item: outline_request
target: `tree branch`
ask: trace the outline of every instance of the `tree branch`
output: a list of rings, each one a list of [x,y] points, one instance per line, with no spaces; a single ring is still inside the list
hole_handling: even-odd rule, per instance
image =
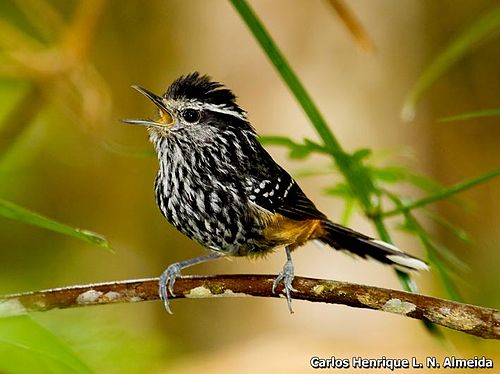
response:
[[[426,320],[458,331],[488,339],[500,339],[500,310],[481,307],[413,293],[336,281],[295,277],[293,285],[298,292],[293,292],[294,299],[345,305],[351,307],[377,310],[394,313],[417,319]],[[0,318],[34,312],[101,304],[138,302],[158,299],[158,278],[143,279],[74,286],[31,292],[0,296]],[[177,298],[241,297],[245,296],[280,297],[271,292],[274,275],[216,275],[214,276],[185,276],[178,279],[175,284],[174,290]]]

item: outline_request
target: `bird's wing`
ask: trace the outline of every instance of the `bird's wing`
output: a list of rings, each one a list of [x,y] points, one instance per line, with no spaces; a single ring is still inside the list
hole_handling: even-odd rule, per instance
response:
[[[266,151],[262,148],[261,156],[259,162],[249,165],[249,171],[246,177],[246,183],[245,188],[248,199],[253,203],[262,208],[272,213],[278,213],[288,218],[295,220],[318,219],[326,219],[326,216],[317,209],[312,201],[308,199],[296,182],[283,168],[278,165]]]

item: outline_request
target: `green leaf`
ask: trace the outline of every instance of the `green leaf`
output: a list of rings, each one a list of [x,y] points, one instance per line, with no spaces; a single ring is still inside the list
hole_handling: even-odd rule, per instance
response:
[[[439,258],[444,260],[448,264],[455,269],[461,272],[466,272],[470,271],[470,267],[461,260],[447,247],[442,244],[435,241],[427,231],[424,231],[426,238],[434,249]],[[412,225],[406,220],[397,226],[398,229],[402,231],[418,237],[416,231]]]
[[[437,193],[441,191],[445,188],[443,185],[429,177],[417,174],[404,167],[394,166],[390,166],[388,167],[369,167],[370,173],[375,182],[381,181],[385,184],[407,183],[413,186],[429,193]],[[449,199],[456,203],[464,203],[458,197],[452,196]],[[412,201],[402,201],[409,204]],[[401,197],[402,200],[405,199]]]
[[[432,267],[436,269],[447,293],[453,300],[463,302],[463,299],[454,283],[450,277],[446,268],[437,255],[438,249],[436,248],[428,235],[418,222],[409,212],[405,212],[405,216],[409,226],[420,239],[423,245],[426,249],[428,259]]]
[[[436,192],[444,188],[442,184],[435,180],[429,177],[422,175],[416,174],[409,171],[404,177],[407,182],[412,185],[424,191],[431,192]]]
[[[111,250],[109,243],[105,237],[91,231],[71,227],[51,219],[2,199],[0,199],[0,217],[16,220],[53,231],[80,239],[92,244],[106,249]]]
[[[446,268],[436,254],[438,250],[427,233],[424,229],[413,216],[410,211],[403,211],[403,213],[405,220],[402,228],[416,235],[420,240],[426,251],[428,260],[431,266],[436,269],[448,295],[453,299],[457,301],[462,301],[462,298],[454,283],[450,277]],[[401,207],[402,203],[399,197],[391,193],[385,193],[397,206]],[[444,254],[446,251],[440,248]]]
[[[462,298],[450,277],[446,268],[441,262],[435,253],[439,251],[433,243],[430,237],[424,229],[408,210],[402,210],[405,219],[403,228],[415,234],[419,238],[427,253],[427,257],[432,267],[433,267],[437,270],[441,280],[449,296],[456,301],[462,301]],[[390,199],[400,208],[402,207],[403,203],[400,198],[393,194],[385,191],[385,195]],[[382,218],[378,217],[376,218],[380,219]]]
[[[405,211],[410,211],[422,207],[431,203],[451,197],[451,196],[480,184],[484,183],[491,179],[500,176],[500,169],[498,169],[493,171],[472,179],[462,182],[456,184],[450,187],[444,189],[434,194],[413,202],[409,204],[405,204],[399,207],[389,211],[382,213],[382,216],[385,217],[393,216],[401,213]]]
[[[328,152],[324,147],[313,141],[307,138],[304,138],[304,146],[306,146],[312,149],[315,149],[323,152],[324,153],[328,153]]]
[[[354,160],[359,161],[361,161],[365,159],[371,155],[372,153],[373,152],[369,149],[365,148],[361,148],[353,153],[351,156]]]
[[[284,136],[261,136],[260,135],[259,140],[262,145],[279,145],[288,147],[292,147],[295,146],[295,142],[289,138]]]
[[[456,115],[449,116],[438,119],[437,122],[444,122],[463,121],[471,119],[490,117],[496,117],[500,116],[500,109],[486,109],[478,111],[464,113]]]
[[[492,10],[477,20],[465,30],[461,33],[447,46],[441,51],[427,67],[418,79],[411,89],[404,102],[401,114],[403,120],[410,121],[414,118],[417,104],[425,93],[441,75],[442,75],[453,65],[467,54],[474,50],[483,41],[493,38],[500,29],[500,6]]]
[[[356,206],[356,201],[352,197],[350,198],[346,198],[345,200],[345,204],[343,212],[339,223],[345,226],[349,226],[350,222]]]
[[[404,167],[397,166],[379,167],[369,166],[370,173],[375,181],[379,180],[385,183],[391,184],[405,182],[410,184],[424,191],[433,193],[445,189],[443,185],[429,177],[417,174]]]
[[[330,187],[328,187],[324,189],[324,193],[345,198],[352,198],[352,192],[347,184],[346,184],[342,182]]]
[[[0,319],[0,372],[5,373],[21,374],[38,373],[90,373],[92,372],[69,348],[50,332],[38,324],[26,315]]]
[[[311,150],[306,147],[296,147],[292,149],[290,149],[289,154],[289,158],[294,159],[304,159],[308,157],[311,153]]]
[[[442,244],[437,242],[430,237],[430,243],[434,249],[434,252],[442,259],[453,268],[456,269],[460,272],[470,272],[471,268],[459,258],[457,256],[454,252],[447,247]]]
[[[302,168],[297,170],[293,172],[293,175],[297,178],[314,177],[318,176],[333,175],[337,174],[338,170],[334,167],[336,166],[331,164],[326,164],[323,166]]]
[[[448,220],[442,216],[426,209],[424,209],[425,215],[443,227],[447,229],[452,233],[459,239],[462,241],[471,244],[471,239],[468,233],[463,229],[455,225]]]
[[[395,183],[403,181],[408,178],[408,170],[401,167],[392,166],[390,167],[369,167],[370,173],[375,180],[379,180],[386,183]]]
[[[303,159],[307,157],[313,153],[324,153],[328,154],[327,150],[322,146],[308,139],[304,139],[304,143],[302,144],[295,142],[289,138],[281,136],[263,136],[259,138],[261,143],[264,145],[278,145],[287,147],[289,150],[289,157],[293,159]]]

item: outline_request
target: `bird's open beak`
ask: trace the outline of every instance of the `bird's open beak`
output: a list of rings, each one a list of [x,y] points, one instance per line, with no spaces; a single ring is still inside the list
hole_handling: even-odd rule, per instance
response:
[[[137,125],[141,125],[153,127],[163,128],[172,126],[174,122],[173,118],[169,111],[166,107],[161,97],[153,93],[146,89],[139,86],[133,85],[132,87],[140,93],[149,99],[158,107],[159,111],[159,117],[153,120],[151,119],[122,119],[122,122],[129,124]]]

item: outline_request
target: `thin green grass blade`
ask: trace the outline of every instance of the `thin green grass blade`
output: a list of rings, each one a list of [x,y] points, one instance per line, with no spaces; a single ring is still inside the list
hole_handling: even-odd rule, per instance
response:
[[[288,87],[292,92],[307,115],[332,154],[343,153],[341,146],[327,125],[326,122],[302,84],[265,28],[261,22],[245,0],[231,0],[231,2],[254,36],[285,82]]]
[[[354,160],[351,156],[344,151],[306,90],[273,40],[261,22],[245,0],[230,0],[233,5],[252,33],[288,87],[295,97],[315,128],[325,145],[325,147],[334,159],[356,196],[365,210],[370,210],[371,206],[370,196],[374,193],[375,189],[374,185],[367,172],[363,168],[358,160]]]
[[[448,198],[458,193],[488,181],[499,176],[500,176],[500,169],[498,169],[493,171],[472,179],[458,183],[450,187],[444,189],[437,193],[413,202],[409,204],[405,204],[392,210],[382,213],[382,217],[388,217],[400,214],[406,211],[410,211],[427,205],[434,202]]]
[[[440,123],[460,121],[464,121],[472,119],[492,117],[500,117],[500,108],[494,109],[486,109],[478,111],[463,113],[456,115],[454,115],[440,118],[436,121]]]
[[[63,374],[70,373],[91,373],[90,368],[81,361],[68,347],[49,331],[44,328],[34,321],[28,316],[15,316],[17,317],[0,318],[0,372],[16,374],[45,373]]]
[[[232,4],[248,27],[280,75],[303,109],[323,141],[326,148],[333,158],[336,164],[363,210],[370,217],[374,217],[372,197],[378,193],[366,166],[362,164],[362,160],[346,153],[329,128],[320,112],[280,51],[261,22],[245,0],[230,0]],[[412,290],[412,282],[408,275],[404,276],[398,274],[404,288]],[[379,232],[387,232],[382,219],[378,220],[372,219]],[[435,327],[427,327],[431,333],[437,334]]]
[[[406,229],[414,233],[420,240],[426,251],[428,260],[431,266],[437,270],[442,283],[446,291],[451,298],[457,301],[462,301],[462,298],[454,283],[450,277],[446,268],[436,254],[437,251],[430,237],[409,210],[403,210],[402,212],[404,216]],[[385,195],[394,202],[397,206],[401,207],[403,203],[400,198],[393,194],[385,191]]]
[[[418,222],[409,212],[405,212],[405,217],[408,221],[409,226],[413,228],[413,230],[419,238],[426,249],[428,259],[432,267],[434,267],[437,271],[444,287],[447,293],[453,300],[463,302],[463,299],[454,283],[450,277],[446,268],[437,255],[437,250],[425,231]]]
[[[441,51],[427,67],[418,79],[411,89],[404,102],[401,114],[402,119],[406,121],[410,121],[415,117],[416,107],[422,97],[438,78],[446,72],[453,65],[467,54],[473,51],[480,43],[492,38],[500,31],[500,7],[497,7],[492,10],[480,18],[461,33],[447,46]]]
[[[418,292],[418,288],[411,276],[407,273],[396,269],[395,271],[399,281],[403,287],[405,291],[416,293]],[[383,221],[382,217],[378,216],[373,216],[372,220],[375,226],[379,236],[382,240],[388,243],[393,243],[388,231]],[[442,342],[446,342],[446,338],[440,329],[436,325],[429,321],[423,319],[422,323],[424,327],[431,335],[435,337]]]
[[[418,293],[418,288],[414,281],[408,273],[396,269],[396,273],[400,282],[405,290],[409,292]],[[422,323],[427,332],[428,332],[433,336],[438,339],[441,343],[446,344],[447,339],[443,333],[438,326],[427,320],[423,320]],[[383,221],[383,218],[379,216],[374,216],[373,219],[374,224],[381,239],[388,243],[393,243]]]
[[[110,244],[105,237],[91,231],[75,228],[69,226],[51,219],[27,209],[7,201],[0,199],[0,217],[11,219],[43,228],[59,233],[74,237],[100,247],[111,250]]]
[[[405,290],[409,292],[414,292],[414,293],[418,292],[418,288],[408,273],[396,269],[396,273],[400,282]],[[376,216],[372,218],[376,228],[379,235],[380,239],[388,243],[393,244],[393,242],[385,225],[382,218],[380,216]]]
[[[460,240],[466,243],[470,244],[472,241],[470,236],[467,231],[459,227],[440,215],[425,208],[423,211],[425,215],[443,227],[447,229],[453,234]]]
[[[443,262],[443,267],[446,263],[446,268],[450,275],[450,276],[455,275],[455,270],[461,273],[470,272],[470,267],[461,260],[448,248],[431,237],[430,234],[425,231],[428,240],[434,248],[436,253]],[[398,229],[402,231],[418,237],[416,233],[414,228],[405,220],[405,222],[397,226]]]
[[[450,275],[453,275],[454,269],[461,273],[470,272],[471,268],[460,259],[448,248],[442,244],[437,242],[432,238],[429,237],[429,241],[433,248],[435,253],[440,257],[440,259],[444,260],[449,270]]]

